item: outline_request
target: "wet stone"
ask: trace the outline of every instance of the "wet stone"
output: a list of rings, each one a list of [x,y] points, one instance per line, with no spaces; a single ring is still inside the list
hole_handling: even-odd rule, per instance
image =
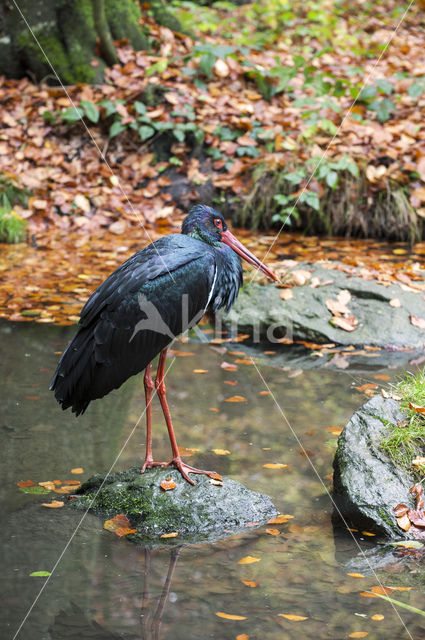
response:
[[[130,521],[132,528],[137,528],[137,533],[126,536],[129,540],[145,546],[174,545],[189,543],[210,542],[247,529],[247,525],[254,523],[263,524],[278,513],[268,496],[248,489],[239,483],[224,477],[222,486],[211,483],[210,478],[203,475],[192,475],[196,485],[191,485],[185,481],[177,470],[158,468],[147,470],[143,475],[137,467],[114,473],[106,477],[97,473],[81,486],[77,493],[78,497],[71,502],[71,508],[88,509],[106,520],[120,513],[124,513]],[[177,485],[173,490],[164,491],[161,487],[161,482],[169,478]],[[161,535],[178,532],[178,536],[171,538],[161,538]]]
[[[337,505],[348,525],[361,530],[374,531],[393,539],[414,538],[411,531],[405,532],[399,527],[393,510],[397,504],[406,504],[411,509],[415,509],[415,500],[409,492],[415,481],[412,473],[396,466],[380,445],[391,427],[407,417],[401,412],[398,401],[377,395],[356,411],[339,436],[337,449],[334,460],[334,497]]]

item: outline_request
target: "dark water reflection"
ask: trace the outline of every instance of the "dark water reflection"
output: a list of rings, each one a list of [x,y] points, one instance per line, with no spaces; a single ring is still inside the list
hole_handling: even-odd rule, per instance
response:
[[[334,533],[331,520],[332,508],[327,493],[270,396],[258,394],[265,389],[254,366],[240,364],[237,373],[220,368],[222,361],[233,362],[238,356],[219,353],[209,346],[190,343],[176,345],[178,350],[197,354],[171,360],[167,386],[179,444],[200,450],[188,459],[194,465],[213,469],[271,496],[279,511],[295,516],[280,528],[280,536],[269,535],[264,527],[213,544],[182,547],[178,558],[163,548],[147,552],[103,530],[101,520],[65,509],[51,510],[39,506],[53,496],[29,496],[16,489],[19,480],[41,481],[71,478],[70,468],[84,467],[84,477],[109,470],[143,410],[142,380],[134,378],[123,389],[92,405],[81,419],[60,410],[47,387],[62,348],[73,330],[41,325],[1,325],[0,332],[2,394],[0,432],[2,456],[0,489],[2,509],[1,638],[12,638],[46,579],[29,577],[31,571],[52,570],[65,548],[65,552],[17,637],[26,640],[141,638],[154,640],[235,639],[240,633],[254,639],[283,640],[297,637],[342,639],[356,631],[366,631],[370,640],[410,637],[392,607],[385,601],[359,596],[378,581],[372,574],[358,580],[347,576],[346,560],[354,571],[359,549],[351,538]],[[284,370],[263,364],[258,366],[326,487],[330,487],[331,462],[337,439],[327,427],[343,424],[365,398],[352,387],[373,380],[377,371]],[[422,609],[423,601],[416,574],[404,565],[402,574],[379,571],[384,584],[414,586],[410,592],[395,593],[395,597]],[[142,423],[130,438],[114,469],[121,469],[138,463],[143,454],[144,428]],[[154,455],[159,459],[169,457],[168,442],[159,409],[154,403]],[[400,608],[399,612],[413,639],[425,637],[423,618]],[[309,619],[295,623],[278,615],[282,613],[305,616]],[[364,550],[376,544],[360,533],[357,541]],[[237,621],[217,617],[217,611],[246,617]],[[249,554],[261,561],[243,566],[237,561]],[[263,465],[272,462],[287,464],[290,469],[267,469]],[[246,397],[246,402],[228,403],[225,399],[236,394]],[[229,449],[230,455],[217,456],[211,449]],[[379,370],[379,374],[397,375],[398,369]],[[259,582],[253,589],[243,584],[242,580]],[[375,613],[386,616],[380,622],[370,619]],[[209,370],[204,375],[192,373],[195,368]]]

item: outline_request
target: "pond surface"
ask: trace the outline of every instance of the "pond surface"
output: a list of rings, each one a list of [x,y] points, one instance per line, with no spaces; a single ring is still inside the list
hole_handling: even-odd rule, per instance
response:
[[[425,637],[425,618],[380,599],[360,596],[379,581],[361,555],[376,545],[376,539],[361,532],[351,534],[333,527],[329,490],[338,429],[366,399],[354,386],[382,381],[382,376],[396,377],[401,371],[390,363],[386,369],[369,367],[367,372],[270,366],[272,355],[261,358],[257,367],[241,362],[235,372],[222,368],[222,362],[235,363],[241,345],[223,348],[191,342],[175,344],[176,351],[192,355],[171,355],[167,380],[168,395],[179,445],[200,450],[185,459],[195,466],[213,469],[271,497],[280,512],[294,517],[284,524],[253,528],[214,544],[184,546],[177,552],[164,548],[147,551],[103,529],[102,520],[67,508],[48,509],[40,505],[61,495],[38,496],[25,494],[17,486],[18,481],[82,480],[97,472],[122,469],[139,464],[144,452],[144,423],[133,429],[145,407],[141,377],[130,379],[123,388],[92,404],[81,418],[61,410],[47,388],[61,351],[75,331],[71,327],[5,323],[0,326],[0,367],[3,391],[0,427],[2,456],[0,490],[2,494],[2,603],[0,637],[27,640],[131,639],[174,640],[216,639],[225,640],[367,637],[371,640]],[[393,562],[378,571],[382,584],[412,586],[411,590],[393,594],[396,599],[423,609],[423,591],[414,568]],[[168,440],[158,404],[154,402],[154,457],[169,459]],[[40,594],[46,578],[29,576],[33,571],[54,571]],[[238,564],[246,555],[259,559],[251,564]],[[302,616],[306,620],[293,621],[279,614]],[[361,566],[363,578],[347,576]],[[241,616],[240,620],[221,618],[217,613]],[[225,402],[236,394],[246,399],[241,402]],[[83,475],[71,475],[70,469],[83,467]],[[289,467],[267,468],[268,463],[281,463]],[[228,450],[229,454],[217,455],[212,449]],[[267,532],[268,528],[280,530],[277,536]],[[194,369],[208,370],[204,374],[194,373]]]

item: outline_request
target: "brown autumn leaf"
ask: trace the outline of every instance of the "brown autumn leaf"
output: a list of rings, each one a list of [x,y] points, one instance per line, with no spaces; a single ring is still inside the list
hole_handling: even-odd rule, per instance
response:
[[[326,302],[326,306],[331,313],[335,316],[350,316],[351,313],[347,306],[351,299],[351,293],[347,290],[341,290],[337,296],[337,300],[327,299]]]
[[[398,518],[404,515],[408,512],[409,508],[407,505],[403,504],[398,504],[397,506],[393,508],[394,513],[397,518]]]
[[[303,621],[308,619],[308,617],[294,614],[276,614],[279,616],[287,619],[291,621]]]
[[[375,621],[380,621],[384,619],[384,615],[380,614],[375,614],[371,616],[371,619]]]
[[[290,289],[282,289],[279,294],[280,298],[287,301],[293,298],[293,291]]]
[[[130,523],[128,519],[122,512],[121,514],[118,514],[112,518],[105,521],[103,527],[107,530],[115,533],[119,530],[130,530]],[[121,534],[116,534],[119,535]]]
[[[239,634],[236,636],[236,640],[249,640],[249,636],[246,634]]]
[[[216,612],[215,615],[219,617],[224,619],[238,621],[245,620],[248,619],[244,616],[242,616],[234,614],[230,614],[222,612]]]
[[[261,391],[257,394],[260,396],[266,396],[271,394],[271,392],[269,391]]]
[[[338,327],[346,331],[353,331],[357,328],[358,320],[354,316],[340,317],[333,316],[330,321],[333,325]]]
[[[45,482],[39,482],[38,485],[44,487],[45,489],[54,490],[56,487],[55,483],[52,481],[47,481]]]
[[[80,468],[74,468],[69,471],[73,474],[80,474],[84,473],[84,472],[83,468],[79,467]]]
[[[420,415],[425,415],[425,407],[420,406],[409,402],[409,408],[417,413],[422,414]]]
[[[250,580],[242,580],[241,582],[246,586],[252,588],[254,588],[258,586],[259,584],[258,582]]]
[[[267,535],[268,534],[274,536],[276,536],[280,534],[280,531],[278,529],[268,528],[266,530]]]
[[[291,515],[280,514],[272,518],[268,521],[268,524],[281,524],[286,523],[289,519],[293,519],[294,517],[295,516]]]
[[[42,506],[49,508],[59,508],[63,507],[65,503],[62,501],[53,500],[49,503],[41,503],[41,507]]]
[[[368,636],[369,635],[368,632],[362,631],[355,631],[357,632],[353,632],[348,635],[349,638],[355,638],[359,639],[360,638],[364,638]]]
[[[255,563],[260,561],[262,559],[252,556],[248,555],[240,559],[237,563],[242,565]]]
[[[417,316],[413,314],[410,314],[410,321],[412,325],[420,329],[425,329],[425,319],[421,317]]]
[[[370,598],[378,598],[379,596],[373,593],[369,592],[361,592],[359,595],[363,597]]]
[[[17,482],[17,486],[20,487],[28,487],[35,486],[35,484],[33,481],[29,480],[25,481],[23,481]]]
[[[407,516],[411,523],[418,527],[425,527],[425,515],[422,509],[417,511],[417,509],[415,510],[409,510],[407,514]]]
[[[334,435],[339,435],[342,433],[343,429],[343,427],[337,426],[331,426],[325,428],[332,433]]]
[[[204,369],[193,369],[193,372],[197,374],[204,374],[208,372],[208,370]]]
[[[170,538],[174,538],[178,536],[180,534],[177,532],[171,532],[169,533],[163,534],[159,537],[166,539]]]
[[[366,391],[367,390],[374,390],[378,388],[378,385],[373,383],[366,383],[358,387],[357,385],[355,388],[356,390],[362,393]]]
[[[244,397],[239,395],[235,395],[231,397],[225,399],[225,402],[238,403],[242,402],[246,402],[248,400]]]
[[[407,514],[408,513],[406,513],[402,515],[397,517],[397,523],[400,528],[405,531],[409,530],[411,526],[411,522]]]
[[[355,573],[350,573],[346,574],[350,577],[357,578],[365,578],[365,576],[364,575],[360,573]]]
[[[167,491],[175,489],[177,485],[176,484],[172,479],[173,478],[169,477],[160,482],[160,486],[162,490]]]
[[[217,448],[216,449],[212,449],[213,453],[214,453],[217,455],[228,455],[232,452],[228,451],[230,450]]]

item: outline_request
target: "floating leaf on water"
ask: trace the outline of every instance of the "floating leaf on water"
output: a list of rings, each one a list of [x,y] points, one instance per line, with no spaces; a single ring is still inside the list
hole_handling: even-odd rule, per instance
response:
[[[389,587],[378,585],[375,586],[373,586],[369,589],[375,594],[382,595],[388,595],[392,593],[393,589]]]
[[[279,463],[267,463],[263,465],[264,468],[271,469],[277,469],[288,468],[288,466],[287,464]]]
[[[64,506],[64,502],[62,501],[53,500],[49,503],[43,503],[40,505],[49,508],[60,508]]]
[[[294,614],[276,614],[279,616],[287,619],[291,621],[303,621],[308,619],[308,617]]]
[[[365,576],[363,574],[359,573],[348,573],[347,575],[354,578],[365,578]]]
[[[421,549],[424,545],[420,542],[416,540],[400,540],[400,541],[389,543],[393,546],[396,546],[411,549]]]
[[[348,635],[349,638],[364,638],[368,636],[368,632],[360,631],[356,632],[353,632]]]
[[[132,530],[128,519],[125,514],[121,513],[122,514],[118,514],[111,519],[106,520],[103,525],[106,530],[116,533],[119,536],[126,535],[131,532],[135,532],[137,530]]]
[[[267,528],[266,531],[267,534],[274,536],[276,536],[280,534],[280,531],[277,529]]]
[[[52,481],[47,481],[45,482],[39,482],[38,485],[44,487],[44,488],[50,490],[48,491],[54,490],[56,486],[54,482]]]
[[[380,614],[375,614],[371,616],[371,619],[375,621],[380,621],[384,619],[384,615]]]
[[[19,490],[25,493],[29,494],[40,495],[45,494],[49,494],[50,490],[40,486],[30,486],[26,487],[19,487]]]
[[[370,532],[366,531],[362,531],[361,533],[366,536],[371,537],[377,536],[375,535],[377,534]]]
[[[290,519],[294,518],[294,516],[292,515],[280,514],[275,517],[269,520],[267,524],[280,524],[285,523]]]
[[[229,455],[231,452],[228,450],[224,449],[220,449],[216,448],[218,449],[212,449],[213,452],[217,455]]]
[[[242,616],[234,614],[230,614],[222,612],[216,612],[215,615],[221,618],[229,620],[234,620],[238,621],[248,619],[244,616]]]
[[[236,636],[236,640],[249,640],[249,636],[245,634],[239,634]]]
[[[248,400],[244,397],[239,395],[235,395],[231,397],[225,399],[225,402],[237,403],[241,402],[245,402]]]
[[[29,574],[30,577],[47,577],[51,575],[51,573],[52,572],[40,570],[42,571],[36,571]]]
[[[220,366],[222,368],[229,371],[237,371],[238,369],[237,365],[223,361]]]
[[[258,582],[250,580],[242,580],[241,582],[246,586],[252,588],[254,588],[258,586],[259,584]]]
[[[69,471],[73,474],[82,474],[84,472],[83,468],[79,467],[80,468],[74,468]]]
[[[260,561],[262,559],[248,555],[240,559],[237,563],[242,565],[255,563]]]
[[[29,480],[25,481],[21,481],[17,483],[17,486],[21,488],[35,486],[35,484],[32,480]]]
[[[208,372],[208,370],[204,369],[193,369],[193,372],[197,374],[204,374]]]

